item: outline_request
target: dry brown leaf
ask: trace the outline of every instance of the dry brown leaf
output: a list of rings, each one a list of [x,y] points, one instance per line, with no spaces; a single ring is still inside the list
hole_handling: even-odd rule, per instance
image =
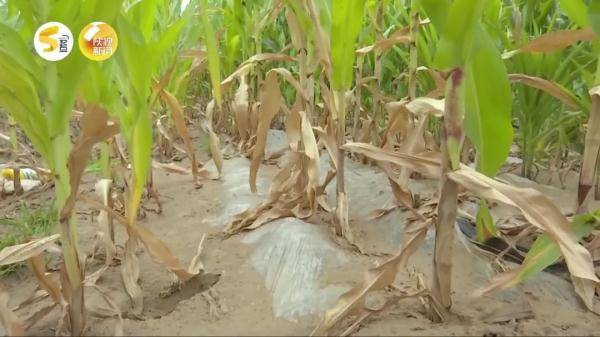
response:
[[[590,115],[587,127],[583,157],[579,180],[577,211],[579,213],[584,213],[587,209],[587,205],[593,197],[592,187],[595,181],[597,164],[600,159],[600,86],[596,86],[590,90],[590,94],[592,102],[592,106],[590,110]]]
[[[402,167],[406,167],[414,171],[418,172],[427,177],[434,178],[440,176],[440,162],[438,158],[433,158],[420,155],[411,155],[394,152],[382,149],[369,144],[361,143],[347,143],[342,148],[348,151],[364,155],[376,161],[388,162]]]
[[[139,261],[136,255],[137,243],[137,238],[130,234],[125,244],[124,259],[121,270],[122,279],[126,290],[131,299],[132,308],[131,309],[134,315],[141,315],[143,311],[143,293],[141,287],[138,282],[140,273]]]
[[[334,307],[326,312],[324,319],[317,328],[313,331],[312,335],[317,336],[328,335],[334,333],[333,329],[348,316],[358,316],[366,311],[366,297],[369,292],[380,290],[393,283],[399,270],[405,266],[410,256],[420,247],[426,236],[427,231],[431,225],[431,221],[419,224],[416,228],[406,228],[404,242],[402,248],[396,255],[377,267],[368,270],[362,283],[359,284],[340,296],[339,300]]]
[[[155,84],[154,89],[156,92],[160,92],[168,85],[171,80],[173,73],[174,70],[177,64],[177,61],[174,61],[159,79]]]
[[[51,279],[46,273],[46,263],[42,255],[38,254],[28,259],[28,264],[40,288],[47,292],[52,299],[55,303],[60,305],[64,305],[64,300],[61,292],[60,285],[55,282],[56,280]]]
[[[41,253],[53,244],[56,240],[60,238],[60,234],[55,234],[50,236],[33,240],[23,244],[6,247],[0,251],[0,266],[8,265],[25,261]]]
[[[205,242],[206,238],[206,234],[203,234],[199,243],[196,254],[193,258],[187,270],[188,272],[189,273],[193,275],[197,275],[204,271],[204,266],[202,261],[201,260],[201,255],[203,252]]]
[[[267,61],[280,62],[290,62],[295,61],[295,58],[291,56],[285,54],[269,53],[261,53],[263,54],[258,54],[254,55],[251,57],[246,61],[243,63],[251,63]]]
[[[388,214],[398,208],[399,206],[395,201],[394,203],[394,199],[389,199],[382,208],[377,208],[372,211],[366,216],[366,220],[370,221],[379,219],[380,218]]]
[[[217,170],[217,175],[216,179],[220,178],[222,172],[223,160],[223,155],[220,149],[220,140],[214,131],[213,127],[214,121],[213,115],[215,108],[215,100],[211,100],[207,105],[206,112],[206,119],[202,123],[202,127],[209,136],[209,147],[213,161]],[[204,173],[201,172],[201,177],[205,177],[206,174],[211,175],[208,172]]]
[[[301,128],[302,140],[304,147],[304,152],[308,159],[307,174],[309,179],[307,188],[310,190],[315,190],[319,184],[320,174],[320,156],[317,144],[311,125],[304,111],[300,111],[301,119]]]
[[[282,78],[295,88],[297,93],[299,93],[301,96],[305,101],[309,101],[309,98],[307,93],[303,90],[301,85],[299,81],[294,77],[290,71],[284,68],[275,68],[268,71],[270,72],[272,71],[278,73]]]
[[[292,151],[298,151],[298,146],[302,139],[301,127],[302,125],[302,119],[300,114],[300,110],[303,105],[299,97],[295,102],[290,111],[287,118],[286,127],[286,133],[288,141],[289,146]]]
[[[107,267],[111,265],[116,254],[116,248],[112,239],[114,231],[112,227],[112,217],[105,211],[101,209],[97,219],[99,227],[98,232],[99,239],[105,251],[105,266]],[[112,179],[101,179],[96,183],[95,188],[96,193],[106,207],[111,207],[111,197]]]
[[[445,99],[438,99],[427,97],[420,97],[412,100],[406,104],[406,109],[412,113],[417,116],[423,116],[432,115],[436,117],[442,117],[444,112],[445,104]]]
[[[191,169],[185,168],[178,165],[174,163],[161,163],[153,160],[152,163],[152,167],[156,169],[161,169],[166,171],[170,173],[172,173],[184,175],[190,175],[192,174]]]
[[[432,291],[432,295],[441,305],[445,309],[450,309],[452,302],[451,292],[452,290],[452,252],[455,240],[454,238],[458,205],[458,185],[445,174],[443,174],[439,183],[440,187],[436,221],[436,234],[434,248],[434,267]],[[445,167],[449,166],[449,158],[443,155],[444,159],[441,159],[448,164],[443,164],[443,172],[446,172]]]
[[[352,245],[356,245],[355,239],[352,231],[349,224],[348,207],[348,198],[346,194],[342,192],[338,192],[337,197],[337,206],[335,210],[336,218],[335,216],[336,224],[336,234],[344,238]]]
[[[103,204],[91,199],[85,198],[84,201],[101,210],[104,210],[111,214],[115,219],[127,229],[130,234],[128,241],[128,244],[132,237],[134,238],[139,238],[155,261],[163,265],[177,276],[180,280],[185,281],[196,275],[187,271],[189,269],[184,268],[179,261],[171,252],[169,248],[147,228],[134,224],[129,223],[127,219],[122,215],[107,207]],[[128,248],[135,257],[135,246],[131,245],[129,249],[126,242],[126,253],[128,253]]]
[[[180,280],[185,281],[196,275],[188,273],[187,269],[182,266],[179,261],[171,252],[168,247],[149,230],[141,226],[136,225],[134,229],[136,233],[154,260],[160,264],[163,265],[177,276]]]
[[[300,50],[306,47],[306,35],[302,32],[296,16],[293,10],[286,6],[286,18],[290,35],[291,40],[293,45],[296,50]]]
[[[316,131],[319,137],[319,141],[324,145],[330,157],[330,162],[335,170],[337,170],[337,155],[338,157],[337,145],[334,133],[328,125],[328,132],[320,127],[314,127],[313,130]]]
[[[386,110],[388,111],[389,121],[388,125],[384,133],[380,147],[385,150],[389,151],[393,150],[395,143],[395,138],[399,135],[404,138],[406,137],[410,128],[410,113],[406,108],[407,100],[402,100],[397,102],[390,102],[385,105]],[[408,208],[412,208],[413,202],[412,194],[408,188],[407,184],[402,184],[396,177],[392,171],[388,162],[378,162],[378,164],[383,171],[388,175],[388,180],[391,186],[395,198],[398,204],[402,205]]]
[[[183,141],[185,146],[187,155],[190,159],[192,167],[192,172],[195,182],[198,178],[197,174],[198,168],[198,163],[192,140],[185,122],[185,119],[182,107],[175,96],[166,90],[163,90],[159,92],[161,97],[168,107],[177,132]]]
[[[243,142],[247,141],[249,136],[249,113],[248,90],[249,88],[246,82],[246,76],[240,76],[240,84],[235,94],[234,100],[232,104],[232,109],[233,109],[236,127],[241,140]]]
[[[278,112],[282,103],[282,98],[278,83],[277,73],[273,72],[269,72],[261,89],[261,103],[258,114],[259,118],[258,124],[256,145],[252,154],[252,159],[251,164],[249,181],[252,193],[257,193],[256,180],[259,166],[263,158],[266,145],[268,132],[273,119]]]
[[[574,109],[578,109],[579,105],[577,101],[572,97],[561,87],[557,84],[551,81],[541,78],[527,75],[523,74],[509,74],[509,80],[514,83],[519,83],[538,89],[547,93],[555,98],[559,100],[568,107]]]
[[[71,192],[64,206],[60,211],[60,223],[65,222],[70,216],[76,201],[79,185],[92,149],[95,144],[99,142],[114,136],[119,133],[119,125],[113,121],[109,121],[107,113],[102,107],[92,105],[87,107],[81,121],[81,134],[75,143],[69,156],[68,162],[68,166],[70,174],[70,180]]]
[[[378,40],[375,44],[364,47],[355,51],[357,55],[363,56],[375,50],[377,54],[381,54],[390,49],[397,44],[407,44],[411,42],[410,29],[406,28],[401,28],[394,32],[389,38]]]
[[[409,113],[405,106],[406,106],[406,101],[397,101],[385,104],[385,109],[387,110],[389,118],[388,126],[384,132],[383,139],[380,147],[388,149],[395,143],[393,139],[396,135],[400,134],[405,137],[409,126]]]
[[[222,92],[224,93],[231,85],[234,81],[235,79],[245,75],[254,67],[254,63],[243,63],[232,74],[226,78],[220,83]]]
[[[450,178],[481,198],[500,202],[518,208],[529,222],[550,236],[558,245],[565,259],[570,272],[573,276],[584,279],[599,282],[595,273],[591,255],[578,241],[568,221],[559,208],[555,205],[539,191],[532,189],[515,187],[488,177],[462,164],[459,170],[447,174]]]
[[[224,93],[233,82],[237,78],[242,76],[246,74],[254,67],[256,63],[261,62],[267,61],[280,62],[291,62],[297,60],[293,57],[285,54],[267,53],[263,53],[254,55],[247,60],[242,63],[233,73],[221,82],[221,88]]]
[[[541,229],[557,242],[566,260],[571,274],[589,284],[587,281],[599,282],[595,274],[591,257],[588,251],[578,243],[569,225],[568,221],[562,214],[558,208],[538,191],[531,189],[525,189],[511,186],[497,181],[479,173],[470,168],[463,165],[460,170],[448,173],[449,177],[479,197],[504,203],[520,209],[529,222]],[[439,161],[421,156],[412,156],[385,151],[367,144],[353,143],[343,146],[347,150],[363,154],[373,159],[380,161],[385,161],[433,176],[439,173]],[[580,294],[584,294],[589,287],[575,289]],[[583,282],[574,282],[576,287]]]
[[[372,120],[368,115],[366,119],[361,119],[361,128],[358,133],[358,141],[362,143],[371,143],[373,140],[373,136],[374,134],[376,139],[377,137],[377,132],[375,129],[375,125],[373,120]]]
[[[25,330],[22,324],[14,313],[9,309],[8,304],[9,300],[9,296],[2,285],[0,283],[0,322],[5,329],[7,334],[10,336],[25,336]]]
[[[187,155],[187,151],[176,142],[175,141],[163,123],[163,120],[169,116],[164,115],[159,117],[156,120],[156,125],[157,129],[162,136],[168,141],[169,145],[170,146],[174,148],[180,152]]]
[[[369,76],[365,77],[359,78],[356,80],[356,87],[363,86],[367,85],[370,81],[376,81],[380,78],[373,76]]]
[[[523,45],[518,51],[522,53],[531,52],[547,53],[561,50],[571,45],[580,41],[591,41],[598,37],[594,32],[591,27],[587,27],[577,30],[560,30],[547,33],[536,38]]]
[[[209,144],[211,155],[218,173],[218,177],[220,177],[222,173],[223,163],[223,155],[220,149],[220,140],[216,133],[211,129],[209,133]]]
[[[279,219],[292,216],[295,214],[289,209],[273,208],[261,213],[260,213],[252,223],[252,224],[244,228],[244,230],[252,230],[256,229],[269,222]]]

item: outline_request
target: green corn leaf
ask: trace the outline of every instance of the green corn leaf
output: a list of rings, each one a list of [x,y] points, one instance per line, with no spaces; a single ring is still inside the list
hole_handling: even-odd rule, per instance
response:
[[[441,69],[447,69],[460,66],[464,66],[467,62],[472,50],[473,40],[476,26],[480,19],[487,1],[477,0],[455,0],[450,6],[439,44],[435,61],[436,66]]]
[[[435,28],[439,32],[443,32],[447,19],[450,6],[450,0],[419,0],[420,4],[427,15],[430,19]]]
[[[19,19],[23,21],[22,28],[18,31],[24,41],[30,41],[33,37],[36,30],[39,25],[38,22],[46,22],[47,12],[43,3],[41,3],[39,8],[32,4],[32,1],[14,0],[9,0],[8,4],[14,12],[19,12]]]
[[[40,80],[41,68],[35,61],[28,47],[20,36],[12,29],[4,24],[0,23],[0,50],[3,54],[3,57],[11,58],[26,70],[31,76],[37,80]]]
[[[569,17],[572,20],[581,27],[587,26],[589,22],[587,15],[587,7],[583,0],[559,0],[560,6],[561,8]]]
[[[150,118],[150,113],[146,107],[135,123],[132,134],[131,145],[131,158],[133,170],[133,179],[134,179],[132,195],[130,196],[129,207],[129,220],[132,221],[137,215],[137,210],[140,204],[141,198],[146,181],[151,161],[153,137],[152,132],[152,122]],[[134,104],[131,109],[136,108]]]
[[[173,47],[177,45],[178,38],[180,37],[183,27],[189,22],[187,18],[183,18],[176,21],[172,24],[163,32],[158,40],[149,44],[148,50],[152,52],[153,57],[151,59],[152,68],[154,71],[159,70],[156,74],[160,74],[161,66],[160,68],[161,62],[167,55],[172,55],[176,52],[176,48]],[[170,62],[166,62],[166,64],[170,64]]]
[[[158,2],[157,0],[143,0],[136,4],[131,10],[132,15],[137,28],[139,29],[145,41],[149,42],[152,38],[153,31]]]
[[[77,95],[79,86],[89,63],[85,60],[81,54],[73,53],[69,57],[61,62],[48,66],[46,80],[48,88],[48,95],[52,98],[46,108],[49,123],[48,124],[51,138],[59,134],[68,133],[69,121],[74,103]]]
[[[589,22],[596,34],[600,35],[600,0],[591,0],[591,1],[588,8],[588,14],[587,12]]]
[[[31,78],[24,69],[17,64],[13,59],[8,57],[2,52],[0,52],[0,69],[2,70],[0,74],[0,87],[4,87],[7,91],[11,93],[14,98],[19,101],[33,118],[32,122],[38,119],[44,119],[38,97],[37,89]],[[24,116],[26,119],[28,116]]]
[[[150,93],[151,78],[147,71],[151,68],[151,57],[148,56],[144,38],[141,32],[134,27],[125,17],[121,15],[117,19],[120,43],[117,57],[121,68],[126,75],[124,77],[124,82],[130,85],[124,85],[125,90],[129,92],[127,95],[130,99],[134,99],[140,101],[146,100]],[[135,115],[137,111],[131,111]],[[142,55],[146,57],[139,57]]]
[[[31,111],[26,108],[19,99],[16,99],[12,92],[3,87],[0,87],[0,106],[6,109],[11,117],[13,118],[25,133],[36,149],[44,159],[49,167],[52,167],[52,161],[51,150],[48,141],[49,138],[47,134],[46,121],[43,115],[39,112],[38,117],[34,117],[31,113]],[[2,71],[1,66],[0,71]]]
[[[476,229],[477,241],[484,242],[490,238],[498,235],[498,230],[495,224],[488,205],[487,201],[481,200],[476,218]]]
[[[351,87],[354,72],[353,69],[355,58],[355,43],[362,26],[363,16],[365,4],[365,0],[334,0],[332,17],[331,36],[332,86],[334,90],[345,90]]]
[[[220,67],[219,51],[214,31],[207,12],[208,6],[207,0],[201,0],[201,10],[200,17],[202,25],[204,29],[204,35],[208,58],[209,70],[215,101],[218,107],[220,107],[222,103],[221,90],[220,84],[221,80]]]
[[[557,261],[561,256],[560,250],[555,241],[551,239],[548,235],[545,234],[538,237],[527,254],[522,264],[516,283],[521,282],[525,280],[530,279]],[[586,214],[575,217],[571,224],[577,238],[580,239],[588,235],[597,227],[600,220],[597,214]]]
[[[96,21],[108,23],[114,27],[115,20],[119,12],[122,7],[123,0],[105,0],[101,1],[86,1],[82,3],[81,13],[83,17],[87,17],[92,18]]]
[[[511,89],[506,70],[499,51],[493,43],[490,37],[481,26],[477,24],[475,38],[474,53],[467,68],[466,91],[466,109],[465,128],[466,134],[472,142],[477,150],[477,167],[479,171],[489,176],[494,176],[505,161],[509,153],[513,138],[513,134],[511,110]]]

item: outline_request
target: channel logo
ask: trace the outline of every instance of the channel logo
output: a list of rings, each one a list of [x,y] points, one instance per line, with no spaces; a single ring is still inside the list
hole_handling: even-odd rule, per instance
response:
[[[95,22],[86,26],[80,33],[78,41],[80,50],[84,56],[93,61],[103,61],[109,59],[117,51],[118,45],[118,37],[116,31],[109,25],[103,22]]]
[[[44,59],[50,61],[60,61],[67,57],[71,52],[73,48],[74,42],[73,36],[69,28],[60,22],[48,22],[39,27],[34,36],[34,47],[38,55]]]

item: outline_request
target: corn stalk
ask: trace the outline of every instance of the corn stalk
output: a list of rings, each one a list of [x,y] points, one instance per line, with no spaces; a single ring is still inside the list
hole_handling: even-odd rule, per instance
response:
[[[454,233],[458,204],[458,189],[456,183],[448,178],[446,174],[460,168],[460,145],[463,139],[462,123],[464,116],[464,69],[458,68],[451,71],[448,81],[446,95],[443,127],[442,134],[442,153],[440,189],[440,197],[438,205],[438,221],[436,225],[436,231],[434,257],[433,295],[441,302],[444,307],[449,308],[452,302],[450,297],[451,289],[452,261],[452,247],[454,243]]]
[[[331,83],[331,89],[334,99],[334,110],[332,114],[332,120],[336,130],[338,148],[337,153],[337,194],[336,231],[338,235],[350,235],[347,220],[347,198],[344,179],[344,168],[345,154],[342,147],[345,142],[346,105],[346,92],[351,88],[354,70],[355,52],[354,46],[362,25],[365,0],[333,0],[331,35],[331,64],[332,68]]]
[[[494,176],[505,160],[512,142],[512,131],[510,109],[510,88],[506,72],[499,52],[480,21],[485,8],[483,2],[472,0],[445,1],[441,4],[435,1],[424,0],[421,3],[436,29],[441,35],[435,60],[436,66],[441,69],[452,69],[449,74],[442,137],[442,152],[443,156],[440,195],[438,207],[438,223],[436,229],[436,243],[434,259],[434,280],[432,292],[444,307],[451,308],[451,252],[453,244],[453,234],[456,218],[456,185],[448,180],[446,175],[459,167],[464,125],[465,133],[477,150],[477,169],[487,175]],[[484,200],[479,213],[481,219],[487,210],[487,205]]]

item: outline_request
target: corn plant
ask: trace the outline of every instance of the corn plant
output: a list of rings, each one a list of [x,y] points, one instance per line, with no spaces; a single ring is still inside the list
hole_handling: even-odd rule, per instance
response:
[[[46,2],[36,1],[12,1],[8,3],[9,13],[15,13],[13,27],[2,23],[2,55],[0,62],[2,68],[1,91],[1,104],[28,136],[44,160],[46,165],[53,173],[55,182],[56,206],[59,211],[59,223],[64,261],[62,287],[65,293],[68,328],[73,335],[80,335],[83,331],[85,324],[83,273],[78,245],[77,228],[71,217],[78,186],[78,170],[83,170],[82,164],[78,157],[78,147],[71,152],[69,121],[80,83],[84,77],[88,64],[80,53],[75,52],[68,60],[58,63],[42,63],[29,52],[26,41],[31,41],[35,28],[46,21],[56,21],[68,23],[73,29],[81,29],[91,20],[93,15],[100,19],[111,21],[120,5],[120,1],[101,2],[97,1],[61,1],[51,6]]]
[[[399,297],[420,297],[433,320],[444,321],[452,307],[453,246],[461,194],[467,193],[480,200],[473,224],[478,242],[506,236],[505,228],[495,223],[492,208],[498,202],[517,210],[535,231],[534,242],[520,266],[495,276],[478,294],[506,289],[533,277],[560,259],[565,259],[575,290],[589,309],[594,310],[593,290],[599,282],[589,250],[581,244],[596,234],[600,213],[588,211],[598,173],[598,136],[600,63],[598,59],[599,1],[567,0],[409,0],[305,0],[225,1],[203,0],[84,1],[0,0],[0,106],[16,123],[11,136],[23,130],[54,177],[60,232],[0,251],[0,266],[18,261],[8,253],[13,249],[22,252],[40,285],[64,312],[62,332],[80,335],[85,329],[84,288],[93,286],[117,256],[112,220],[124,227],[127,237],[120,271],[134,317],[144,315],[137,249],[140,242],[154,259],[177,276],[179,289],[202,273],[197,256],[187,269],[149,229],[137,223],[145,192],[159,200],[151,179],[155,168],[188,175],[199,185],[203,179],[225,179],[220,141],[224,138],[249,162],[249,190],[258,193],[257,174],[265,159],[275,160],[288,151],[287,161],[279,166],[264,201],[233,217],[224,232],[228,237],[284,217],[332,219],[330,225],[357,253],[366,253],[350,227],[345,164],[349,159],[376,165],[388,178],[393,200],[376,214],[384,214],[398,207],[409,214],[398,252],[367,272],[364,279],[342,295],[313,333],[320,335],[335,334],[351,315],[356,320],[342,334],[349,334],[375,312],[367,306],[367,294],[393,285],[396,275],[425,240],[430,229],[436,229],[431,284],[419,280],[416,291]],[[29,44],[38,25],[53,20],[67,24],[75,32],[91,21],[105,21],[117,29],[120,49],[112,59],[99,63],[87,61],[76,49],[67,60],[51,64],[33,56]],[[536,170],[582,153],[576,217],[568,218],[542,192],[511,185],[495,177],[504,165],[514,142],[523,160],[521,175],[534,179]],[[85,201],[98,208],[106,259],[99,269],[85,276],[77,241],[77,227],[71,216],[86,161],[99,143],[102,178],[95,186],[102,203],[85,196]],[[41,252],[57,240],[62,242],[63,264],[60,287],[47,276]],[[425,203],[411,192],[409,180],[418,176],[438,180],[437,200]],[[217,172],[211,171],[201,162],[190,129],[201,126]],[[285,129],[288,148],[264,158],[271,128]],[[23,332],[6,306],[6,293],[0,288],[0,314],[12,333]],[[189,164],[160,163],[152,154],[157,143],[162,155],[178,151],[187,156]],[[125,189],[124,216],[111,205],[111,186],[121,181]],[[329,205],[326,186],[336,178],[336,205]],[[79,118],[82,131],[71,135],[70,124]],[[118,157],[127,170],[112,170],[113,157]],[[327,154],[331,163],[325,175],[320,160]],[[187,103],[196,105],[197,114],[187,116]]]

